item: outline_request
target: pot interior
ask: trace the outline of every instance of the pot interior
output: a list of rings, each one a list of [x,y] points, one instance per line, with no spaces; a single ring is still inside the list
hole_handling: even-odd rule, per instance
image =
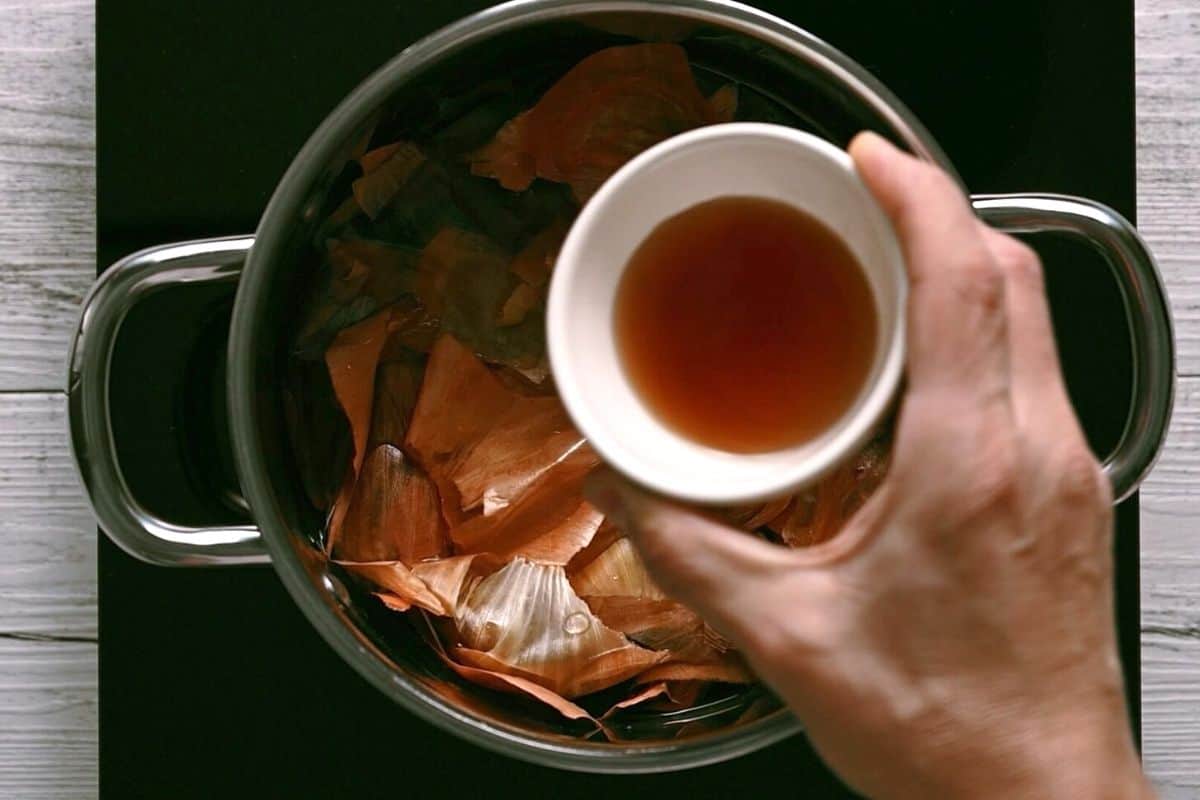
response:
[[[754,12],[705,2],[678,9],[639,7],[629,3],[574,5],[552,2],[494,9],[415,46],[380,71],[334,112],[298,157],[265,213],[239,294],[231,356],[235,378],[231,402],[238,431],[242,480],[282,578],[310,618],[341,654],[373,682],[409,708],[450,727],[519,756],[588,769],[589,765],[559,757],[567,751],[633,768],[634,760],[660,753],[658,768],[687,765],[666,755],[705,744],[722,746],[704,760],[717,760],[758,746],[796,729],[777,701],[759,686],[733,687],[711,694],[697,707],[668,713],[630,709],[612,724],[618,741],[608,742],[586,723],[570,721],[536,703],[466,683],[448,670],[422,638],[422,621],[416,612],[400,614],[386,610],[359,580],[325,558],[322,548],[325,513],[309,501],[295,451],[286,421],[295,400],[283,389],[299,380],[329,403],[329,415],[337,415],[320,359],[298,378],[293,346],[307,296],[321,268],[322,224],[347,196],[359,170],[352,157],[366,135],[372,147],[403,139],[446,149],[483,144],[507,117],[532,105],[549,86],[582,58],[604,47],[647,40],[676,40],[686,49],[700,88],[706,95],[730,81],[739,87],[737,119],[791,125],[843,146],[861,129],[874,129],[917,151],[937,152],[913,120],[870,86],[835,78],[829,68],[840,58],[822,44]],[[619,697],[609,693],[582,702],[591,710],[602,710]],[[523,233],[518,222],[513,228],[513,247]]]

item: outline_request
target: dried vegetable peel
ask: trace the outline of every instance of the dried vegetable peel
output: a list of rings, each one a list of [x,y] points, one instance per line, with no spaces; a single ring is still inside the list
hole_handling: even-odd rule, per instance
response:
[[[395,303],[402,302],[411,295],[416,286],[418,253],[410,248],[355,238],[331,238],[324,241],[324,282],[310,299],[304,317],[304,324],[298,335],[295,350],[300,356],[311,357],[323,350],[338,332]]]
[[[587,446],[583,437],[574,427],[559,399],[554,396],[518,398],[496,421],[494,427],[469,450],[455,470],[452,477],[465,512],[481,508],[484,515],[491,515],[510,506],[519,495],[552,470],[571,466],[569,461],[581,461],[579,468],[588,469],[598,461]]]
[[[384,591],[376,594],[393,607],[415,605],[437,616],[452,617],[457,613],[464,589],[469,580],[495,570],[499,565],[486,557],[472,555],[451,557],[418,563],[410,567],[402,562],[338,562],[350,571],[366,579]]]
[[[584,563],[573,562],[571,566],[570,581],[574,589],[582,596],[639,598],[653,601],[665,599],[665,595],[653,582],[630,540],[622,536],[609,544],[600,553]]]
[[[506,558],[522,557],[549,564],[564,565],[576,554],[587,546],[603,522],[603,515],[582,498],[584,478],[597,462],[595,454],[588,448],[580,448],[535,481],[509,506],[492,515],[478,514],[451,528],[449,536],[457,552],[488,552]]]
[[[634,681],[640,684],[661,681],[673,682],[680,681],[695,681],[733,683],[750,683],[756,680],[747,666],[739,659],[731,655],[717,662],[696,664],[690,663],[666,663],[654,666],[638,676]]]
[[[855,458],[839,467],[812,490],[796,495],[786,509],[767,525],[779,534],[786,545],[793,547],[811,546],[832,539],[875,491],[886,476],[890,455],[887,439],[880,438],[868,444]]]
[[[390,444],[381,444],[369,454],[356,481],[346,483],[349,500],[341,500],[346,506],[335,527],[331,525],[326,544],[335,558],[351,561],[400,561],[412,563],[449,554],[436,488],[426,474],[412,465],[400,449]]]
[[[653,600],[635,597],[603,596],[584,596],[584,600],[596,616],[607,626],[622,633],[631,640],[652,650],[668,653],[670,660],[688,663],[703,663],[719,659],[727,646],[719,637],[715,636],[697,614],[681,604],[668,599]]]
[[[469,349],[452,336],[442,335],[433,347],[404,444],[405,450],[413,455],[434,481],[439,491],[441,507],[448,523],[455,524],[464,518],[452,475],[457,464],[517,398]]]
[[[572,67],[537,100],[518,94],[511,79],[486,82],[469,98],[438,98],[449,123],[439,131],[357,143],[341,185],[350,187],[317,230],[318,281],[302,304],[289,366],[286,413],[306,494],[326,516],[325,555],[363,583],[384,607],[420,618],[422,634],[449,669],[467,683],[530,698],[579,723],[580,736],[616,735],[621,713],[635,708],[676,709],[694,704],[713,682],[746,683],[754,679],[737,653],[693,612],[669,598],[654,584],[629,540],[582,497],[582,486],[599,457],[572,425],[554,390],[545,350],[543,314],[554,263],[577,209],[615,169],[649,146],[681,131],[729,120],[761,99],[730,84],[702,92],[680,45],[657,43],[612,47],[592,54]],[[713,512],[727,523],[799,546],[831,538],[878,485],[886,469],[886,445],[874,445],[811,491],[765,503]],[[603,689],[608,695],[575,702]]]
[[[668,696],[668,687],[666,683],[657,683],[642,687],[629,697],[616,703],[599,718],[602,723],[620,711],[634,707],[664,696]]]
[[[324,355],[336,396],[350,424],[354,446],[353,466],[356,475],[360,470],[365,456],[374,396],[375,372],[385,342],[388,312],[384,311],[341,331]]]
[[[536,564],[519,557],[472,587],[454,618],[462,646],[450,652],[458,663],[523,676],[565,697],[577,697],[634,677],[665,658],[665,654],[643,649],[603,624],[574,592],[561,566]]]
[[[536,177],[569,184],[576,199],[585,202],[604,180],[635,155],[670,136],[708,124],[731,120],[736,109],[736,91],[719,91],[711,101],[699,92],[683,47],[668,43],[650,43],[608,48],[586,57],[562,77],[534,106],[502,127],[491,142],[469,156],[474,173],[497,179],[505,188],[517,191],[527,189]]]
[[[587,564],[573,566],[569,581],[599,619],[641,645],[667,654],[671,662],[706,663],[720,660],[728,646],[695,612],[665,596],[650,578],[640,557],[627,538],[619,538]]]
[[[416,169],[425,162],[424,154],[412,143],[399,142],[387,147],[387,152],[371,151],[362,158],[365,175],[354,182],[353,192],[356,202],[371,219],[376,219],[398,193]]]
[[[446,665],[459,676],[478,685],[508,693],[523,694],[554,709],[564,717],[573,720],[586,720],[596,725],[596,721],[588,711],[544,686],[525,678],[458,663],[448,655],[437,633],[428,623],[427,618],[423,618],[425,638]]]

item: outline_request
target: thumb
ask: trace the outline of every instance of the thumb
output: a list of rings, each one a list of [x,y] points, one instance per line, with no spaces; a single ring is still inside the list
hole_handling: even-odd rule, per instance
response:
[[[591,474],[585,488],[587,499],[633,540],[653,578],[668,595],[694,610],[749,655],[765,655],[779,643],[768,617],[784,617],[795,612],[780,603],[786,591],[788,604],[805,602],[802,596],[806,573],[797,563],[792,552],[715,521],[695,511],[663,499],[633,485],[604,468]]]

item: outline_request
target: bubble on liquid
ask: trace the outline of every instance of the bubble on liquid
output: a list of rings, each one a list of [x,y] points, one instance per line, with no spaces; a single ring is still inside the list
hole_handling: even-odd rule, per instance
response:
[[[563,624],[563,628],[566,633],[570,635],[580,635],[587,631],[590,626],[590,621],[586,613],[580,612],[574,612],[567,616]]]

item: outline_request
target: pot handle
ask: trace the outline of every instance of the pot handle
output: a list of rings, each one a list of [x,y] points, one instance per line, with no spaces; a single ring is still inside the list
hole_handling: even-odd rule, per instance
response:
[[[244,236],[186,242],[148,249],[126,257],[105,271],[84,301],[70,352],[67,394],[72,445],[76,463],[99,524],[116,544],[136,558],[159,565],[193,565],[263,563],[269,560],[259,531],[252,526],[188,527],[159,518],[144,508],[132,495],[117,460],[110,415],[109,378],[113,347],[123,321],[132,308],[153,292],[169,286],[236,281],[253,238]]]
[[[1113,452],[1104,459],[1102,468],[1111,483],[1115,503],[1132,494],[1153,466],[1161,450],[1171,416],[1174,388],[1174,342],[1169,304],[1153,255],[1130,222],[1108,206],[1083,198],[1051,194],[975,195],[971,198],[976,213],[991,226],[1012,233],[1056,232],[1076,235],[1089,243],[1108,261],[1121,292],[1132,345],[1133,386],[1130,410],[1120,439]]]

